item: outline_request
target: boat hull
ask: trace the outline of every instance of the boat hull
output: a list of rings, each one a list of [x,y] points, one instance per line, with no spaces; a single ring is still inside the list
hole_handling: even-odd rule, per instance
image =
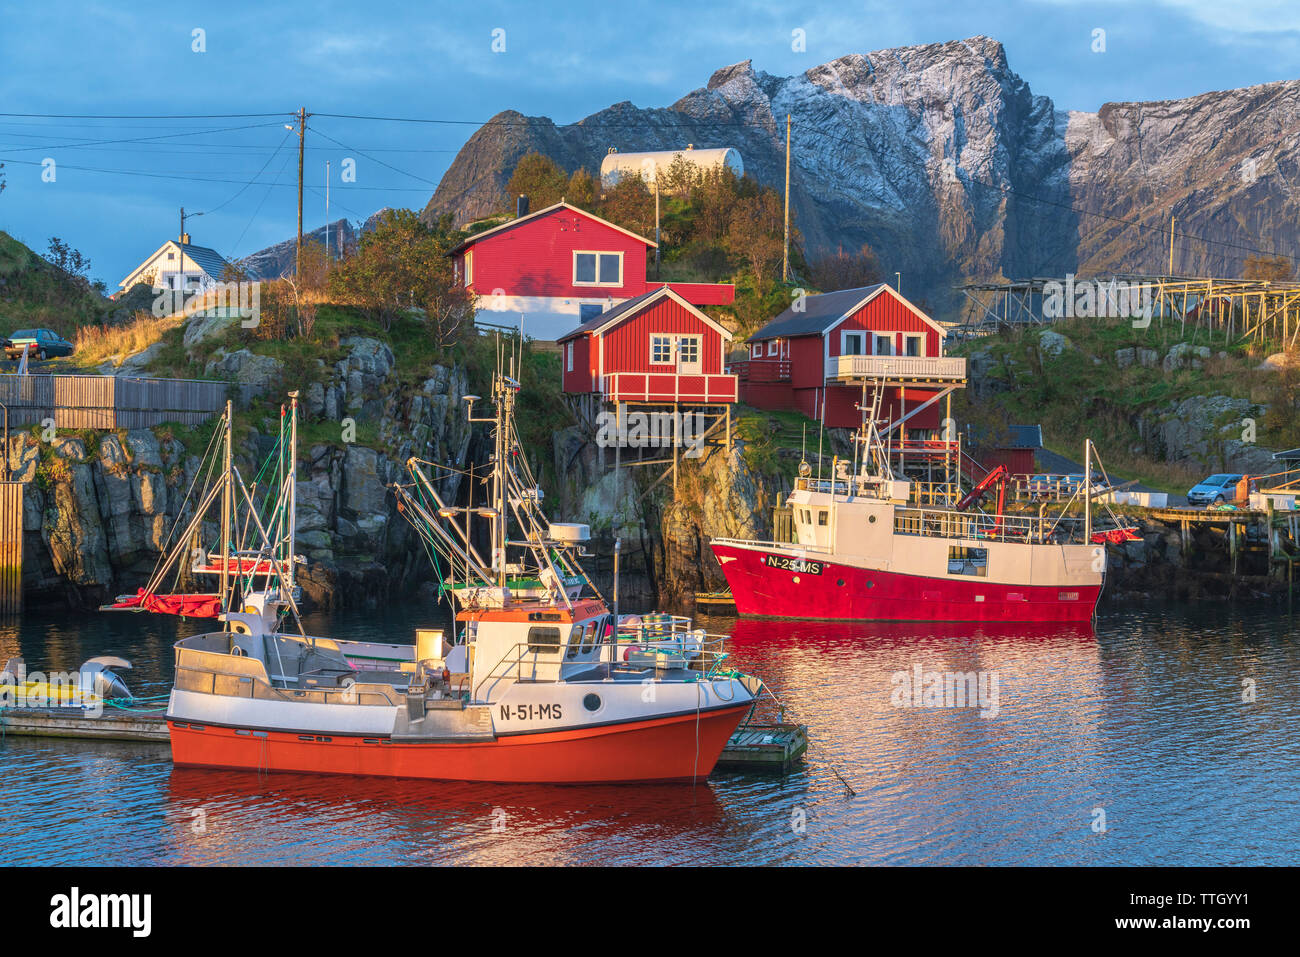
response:
[[[713,769],[728,740],[750,707],[748,700],[744,705],[638,721],[546,732],[500,736],[486,742],[410,742],[381,737],[260,730],[169,720],[173,763],[184,766],[323,774],[357,775],[467,782],[573,784],[689,781],[705,778]]]
[[[768,550],[716,543],[711,545],[731,588],[738,615],[753,617],[835,620],[932,621],[1079,622],[1091,620],[1102,588],[1099,583],[1038,586],[923,576],[867,568],[821,559],[812,562],[816,571],[794,571],[763,564]]]

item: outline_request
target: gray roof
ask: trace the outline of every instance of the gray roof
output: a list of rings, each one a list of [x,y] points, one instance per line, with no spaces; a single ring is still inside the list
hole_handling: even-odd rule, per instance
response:
[[[880,283],[870,286],[847,289],[805,297],[802,302],[803,311],[795,311],[794,304],[753,334],[748,341],[816,334],[822,333],[855,306],[886,284]]]
[[[562,341],[582,334],[594,332],[608,324],[632,313],[648,300],[663,291],[667,286],[659,286],[631,299],[626,300],[581,324],[556,341]]]
[[[213,249],[194,245],[177,243],[181,248],[184,254],[197,264],[211,278],[220,280],[227,265],[227,261]]]
[[[1039,449],[1043,447],[1041,425],[1007,425],[1005,428],[1006,440],[998,443],[996,447],[1010,449]],[[974,426],[968,426],[968,435],[977,446],[986,431]]]

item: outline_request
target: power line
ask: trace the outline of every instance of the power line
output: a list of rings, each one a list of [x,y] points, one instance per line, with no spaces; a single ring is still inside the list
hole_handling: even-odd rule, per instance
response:
[[[210,213],[218,211],[235,199],[251,186],[264,172],[287,141],[290,134],[286,133],[277,147],[253,178],[232,195],[229,199],[217,206],[205,211],[205,213]]]
[[[0,112],[0,117],[55,119],[88,119],[111,120],[134,119],[170,120],[183,119],[220,119],[280,117],[287,115],[287,110],[269,113],[194,114],[56,114]]]
[[[401,169],[353,148],[329,136],[317,128],[313,127],[314,132],[333,143],[360,156],[398,173],[428,184],[437,187],[438,183],[420,176]]]

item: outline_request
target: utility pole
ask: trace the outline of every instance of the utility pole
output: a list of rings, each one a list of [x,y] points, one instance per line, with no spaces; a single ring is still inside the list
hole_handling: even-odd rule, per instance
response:
[[[299,108],[297,130],[299,137],[298,170],[297,236],[296,257],[296,278],[301,282],[301,262],[303,227],[303,191],[305,128],[305,122],[307,115],[305,108]]]
[[[327,160],[326,165],[325,190],[325,219],[326,223],[325,234],[325,270],[328,274],[330,263],[329,248],[329,235],[330,231],[329,226],[329,199],[330,177],[330,161]]]
[[[790,181],[790,150],[791,116],[787,113],[785,173],[784,226],[783,257],[783,282],[788,281],[789,269],[789,203]]]

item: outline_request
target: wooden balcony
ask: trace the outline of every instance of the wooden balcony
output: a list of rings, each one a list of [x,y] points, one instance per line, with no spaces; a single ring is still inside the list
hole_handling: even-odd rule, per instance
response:
[[[964,385],[966,378],[966,359],[959,357],[871,356],[858,355],[846,355],[826,359],[825,376],[827,382],[849,383],[866,381],[905,384]]]
[[[737,376],[732,374],[693,374],[624,372],[605,375],[602,380],[602,391],[606,400],[703,405],[731,404],[737,401]]]
[[[791,368],[790,359],[744,359],[728,363],[728,369],[744,381],[755,383],[772,383],[789,381],[791,376]]]

